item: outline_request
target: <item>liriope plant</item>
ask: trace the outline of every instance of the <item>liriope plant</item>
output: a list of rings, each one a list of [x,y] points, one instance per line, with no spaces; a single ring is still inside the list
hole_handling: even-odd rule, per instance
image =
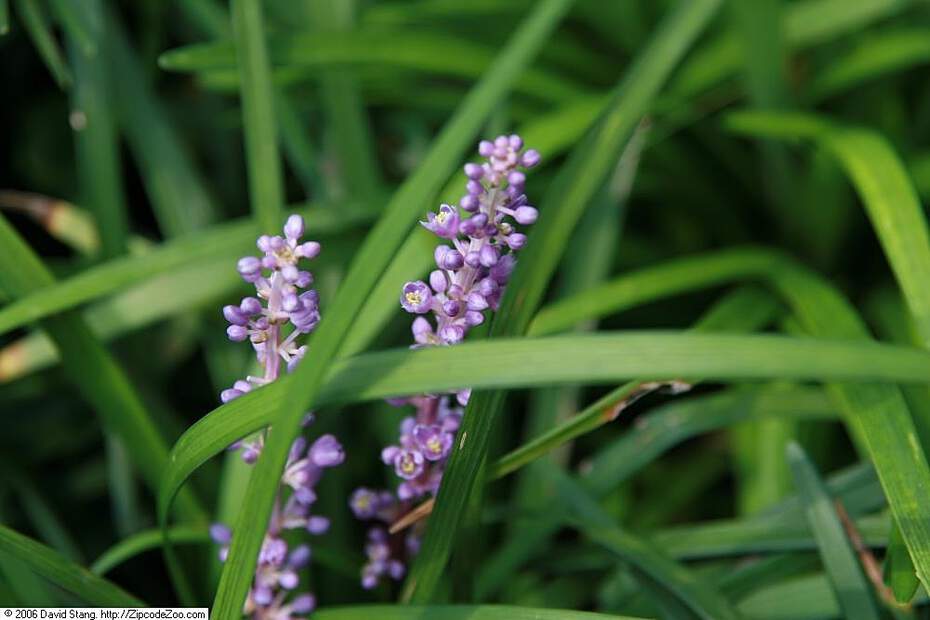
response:
[[[201,0],[143,7],[128,3],[0,0],[0,77],[9,87],[0,114],[0,375],[0,606],[209,606],[214,618],[395,618],[486,619],[922,617],[930,571],[930,401],[927,397],[930,240],[922,201],[930,197],[929,124],[922,81],[930,56],[927,15],[918,2],[808,0],[615,2],[556,0],[483,1]]]

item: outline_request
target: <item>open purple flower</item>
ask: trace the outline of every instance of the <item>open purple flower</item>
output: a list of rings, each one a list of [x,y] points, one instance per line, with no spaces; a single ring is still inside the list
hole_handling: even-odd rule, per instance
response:
[[[427,213],[427,222],[420,222],[423,226],[438,236],[443,238],[452,239],[456,237],[458,233],[459,223],[459,216],[455,207],[446,204],[442,204],[437,213]]]
[[[420,280],[415,282],[408,282],[403,288],[401,298],[401,303],[404,309],[408,312],[416,314],[424,314],[430,310],[433,296],[429,286]]]
[[[429,461],[437,461],[444,458],[448,455],[450,449],[454,438],[451,433],[443,431],[441,426],[434,424],[432,425],[417,425],[413,430],[413,436],[419,448],[425,459]]]

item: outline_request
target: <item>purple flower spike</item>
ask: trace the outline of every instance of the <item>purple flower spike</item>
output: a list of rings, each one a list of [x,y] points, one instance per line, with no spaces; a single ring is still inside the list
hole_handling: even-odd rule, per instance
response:
[[[485,161],[465,164],[466,192],[458,206],[470,215],[460,217],[453,207],[441,204],[438,214],[428,214],[424,226],[443,240],[435,249],[434,257],[438,268],[430,274],[429,283],[409,282],[404,285],[400,301],[404,310],[418,315],[412,323],[413,348],[454,345],[462,341],[470,329],[485,322],[487,313],[496,311],[516,262],[516,251],[525,245],[527,237],[518,227],[534,224],[538,217],[537,209],[529,205],[524,193],[525,169],[537,165],[541,157],[535,149],[524,150],[523,140],[518,135],[503,135],[479,142],[478,151]],[[437,494],[471,391],[468,387],[440,394],[416,395],[393,401],[399,405],[410,403],[417,409],[414,416],[403,419],[397,443],[383,449],[381,456],[384,463],[392,467],[401,481],[393,493],[360,488],[351,496],[350,505],[357,518],[390,525],[428,496]],[[384,578],[401,579],[405,573],[407,559],[419,552],[422,522],[400,534],[390,535],[380,527],[370,528],[365,549],[368,559],[360,574],[363,588],[372,589]]]
[[[304,219],[292,214],[283,225],[283,235],[262,235],[255,242],[262,255],[243,257],[235,267],[244,280],[254,285],[256,294],[242,299],[238,305],[223,306],[223,315],[229,323],[227,334],[233,341],[250,341],[263,370],[263,374],[238,381],[220,394],[224,403],[240,397],[253,389],[278,380],[284,368],[290,371],[308,352],[300,337],[312,331],[320,321],[319,296],[315,290],[308,288],[313,282],[313,275],[304,268],[304,262],[316,257],[322,251],[319,242],[301,240],[305,232]],[[299,571],[311,560],[309,546],[301,545],[288,552],[288,546],[282,536],[284,530],[299,528],[320,535],[329,528],[329,519],[310,512],[316,501],[315,487],[321,479],[324,469],[341,464],[345,459],[344,449],[333,435],[322,435],[307,449],[307,441],[301,437],[294,442],[289,454],[244,610],[244,615],[261,620],[297,620],[295,614],[306,614],[314,609],[316,602],[311,593],[291,593],[300,587]],[[238,450],[244,463],[253,464],[261,457],[267,430],[250,437],[236,442],[229,448]],[[210,527],[211,537],[220,545],[219,558],[225,562],[231,537],[229,529],[219,523]],[[379,506],[385,502],[381,496],[375,496]],[[312,414],[307,414],[306,421],[312,421]]]
[[[401,297],[401,303],[403,307],[407,312],[417,314],[424,314],[430,310],[432,299],[432,294],[429,287],[420,280],[415,282],[409,282],[404,286]]]

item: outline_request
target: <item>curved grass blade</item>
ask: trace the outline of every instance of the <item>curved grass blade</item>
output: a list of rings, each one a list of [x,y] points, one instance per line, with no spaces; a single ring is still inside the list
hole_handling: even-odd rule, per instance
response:
[[[29,0],[16,0],[16,8],[23,25],[47,68],[58,86],[63,90],[68,90],[74,82],[72,73],[64,58],[63,54],[51,30],[51,26],[41,3]]]
[[[873,460],[888,498],[889,504],[906,542],[919,577],[924,584],[930,582],[930,511],[921,497],[930,490],[930,471],[908,408],[900,389],[891,385],[872,385],[842,383],[830,385],[830,390],[845,416],[847,426],[857,446]],[[787,302],[805,330],[813,336],[846,340],[850,342],[871,340],[868,332],[856,313],[845,299],[827,283],[785,258],[783,265],[769,275],[766,280]],[[578,313],[574,320],[599,317],[610,304],[600,304],[598,312]]]
[[[575,438],[592,431],[614,420],[628,407],[645,394],[664,388],[678,389],[676,383],[653,379],[642,379],[625,384],[610,392],[570,418],[550,428],[499,459],[490,472],[491,477],[496,478],[510,473]],[[714,306],[694,325],[693,332],[749,332],[764,327],[775,315],[778,307],[770,295],[757,289],[746,288],[725,297]],[[695,379],[689,379],[687,386],[693,386]]]
[[[601,187],[615,166],[624,146],[674,67],[719,7],[718,0],[679,3],[664,20],[649,43],[618,85],[607,113],[596,128],[576,149],[555,180],[541,210],[542,216],[522,254],[491,330],[492,337],[524,333],[537,307],[574,227],[590,199]],[[458,436],[468,439],[468,450],[460,448],[452,452],[421,549],[406,580],[403,597],[414,602],[430,601],[450,554],[464,508],[479,481],[494,420],[503,403],[503,392],[478,392],[469,403]]]
[[[758,519],[702,523],[695,526],[686,526],[660,531],[654,537],[655,543],[673,557],[690,560],[707,558],[793,551],[813,551],[818,549],[818,541],[812,534],[810,527],[805,523],[773,523]],[[857,529],[870,547],[885,547],[888,541],[889,518],[881,516],[863,518],[856,522]],[[842,526],[837,520],[837,525]]]
[[[864,40],[845,56],[835,58],[818,73],[810,87],[809,98],[813,101],[819,101],[851,90],[870,80],[876,79],[893,72],[906,70],[914,66],[927,63],[930,59],[930,30],[915,28],[899,28],[880,33]]]
[[[4,472],[4,477],[19,496],[24,513],[39,536],[65,557],[81,564],[83,560],[80,549],[72,535],[68,531],[58,516],[30,481],[18,475]]]
[[[241,515],[237,522],[228,560],[224,567],[213,609],[221,618],[238,614],[248,588],[287,453],[308,405],[316,399],[325,373],[336,356],[342,340],[371,289],[410,229],[410,224],[462,156],[469,142],[498,102],[541,47],[571,4],[571,0],[545,0],[538,4],[517,29],[486,75],[472,90],[437,138],[421,166],[397,191],[356,255],[342,286],[308,346],[316,352],[291,375],[294,387],[288,392],[275,420],[276,432],[272,433],[253,474],[244,501],[253,508],[246,517]],[[159,518],[163,528],[167,522],[167,509],[176,490],[166,485],[159,495]]]
[[[546,462],[546,468],[554,479],[558,503],[568,515],[569,520],[577,523],[579,528],[586,536],[647,576],[663,589],[668,591],[700,618],[711,620],[735,619],[740,617],[725,598],[709,583],[704,582],[690,571],[644,541],[616,527],[614,519],[601,508],[585,489],[561,470]]]
[[[868,130],[835,126],[823,119],[792,116],[782,119],[777,116],[760,119],[751,116],[736,116],[733,126],[760,129],[760,124],[776,128],[780,136],[814,139],[838,158],[858,191],[905,297],[919,339],[925,347],[930,346],[930,287],[924,279],[930,274],[930,238],[922,206],[902,164],[892,149],[882,137]],[[904,594],[913,589],[913,580],[907,577],[909,558],[900,556],[900,547],[894,545],[889,556],[897,569],[897,593]],[[920,416],[922,409],[913,409],[913,414]],[[924,423],[918,416],[918,431]],[[920,394],[920,400],[925,399],[925,394]]]
[[[89,603],[104,607],[141,607],[146,605],[142,601],[127,593],[117,586],[89,572],[85,569],[64,558],[47,547],[0,524],[0,554],[20,561],[30,569],[56,585],[80,597]]]
[[[120,293],[93,305],[84,312],[84,319],[92,334],[102,342],[110,341],[132,331],[172,317],[183,311],[201,308],[210,303],[216,308],[215,302],[241,286],[241,278],[230,267],[235,258],[192,263],[189,268],[158,276],[134,286],[130,286]],[[0,349],[0,384],[13,381],[29,373],[48,367],[58,361],[58,350],[46,333],[38,330]],[[185,295],[176,295],[179,290],[187,291]]]
[[[902,298],[898,290],[890,288],[881,288],[871,294],[867,302],[867,311],[879,334],[891,341],[901,343],[916,343],[920,340],[914,332]],[[907,604],[916,594],[919,582],[907,548],[896,524],[892,522],[888,550],[884,559],[884,579],[898,603]],[[925,425],[930,418],[930,391],[912,386],[903,386],[903,391],[914,420],[923,445],[927,445],[928,430]]]
[[[277,149],[277,139],[269,61],[266,46],[261,4],[258,0],[231,0],[231,7],[237,64],[239,70],[241,99],[251,206],[257,220],[265,231],[277,230],[283,223],[282,212],[283,201],[282,174]]]
[[[44,287],[23,296],[0,310],[0,334],[54,314],[123,290],[128,286],[166,275],[181,275],[185,272],[202,271],[204,263],[235,265],[237,258],[254,249],[255,238],[263,231],[255,219],[243,219],[220,224],[198,233],[196,238],[182,238],[164,243],[143,255],[117,258],[90,268],[51,287]],[[309,207],[294,207],[294,211],[305,217],[309,229],[320,235],[337,233],[372,218],[369,208],[355,202],[336,205],[317,205]]]
[[[383,182],[375,155],[375,151],[368,119],[354,76],[343,70],[324,71],[320,84],[322,105],[332,130],[332,148],[337,157],[339,178],[343,192],[363,196],[376,191],[382,186]],[[310,16],[315,22],[317,32],[338,32],[349,38],[353,19],[354,6],[333,0],[309,3]]]
[[[374,617],[383,620],[482,620],[624,620],[626,617],[589,612],[543,608],[534,608],[499,605],[440,605],[422,606],[400,605],[364,605],[358,606],[323,608],[314,611],[314,618],[321,620],[366,620]]]
[[[818,544],[819,550],[828,576],[846,617],[851,619],[878,620],[880,616],[870,586],[863,573],[857,556],[850,542],[830,497],[814,467],[798,443],[790,442],[786,449],[787,458],[804,505],[806,515]]]
[[[553,338],[484,341],[459,345],[453,349],[397,350],[367,354],[334,362],[313,407],[380,399],[404,394],[438,392],[469,384],[477,388],[522,387],[568,383],[601,383],[643,374],[655,376],[702,376],[719,380],[765,379],[776,377],[802,379],[925,382],[930,364],[930,353],[875,343],[763,335],[749,336],[649,332],[566,336]],[[275,414],[288,390],[300,380],[292,375],[221,406],[189,428],[174,447],[160,487],[160,510],[166,511],[174,494],[198,466],[223,450],[234,441],[275,422]],[[513,363],[520,359],[534,359],[533,367]],[[438,366],[446,370],[439,375],[434,371]]]
[[[40,194],[10,190],[0,190],[0,209],[6,209],[26,215],[51,236],[85,256],[93,256],[100,251],[100,238],[94,219],[89,212],[66,201]]]
[[[902,163],[886,140],[878,134],[867,129],[840,126],[820,117],[797,115],[782,116],[776,113],[740,113],[728,118],[728,126],[738,131],[778,138],[813,139],[837,157],[856,188],[901,288],[924,346],[930,346],[930,235],[920,202]]]
[[[907,604],[912,600],[916,593],[920,584],[916,574],[907,548],[899,529],[895,523],[889,524],[890,531],[887,554],[885,558],[884,571],[885,582],[891,589],[896,601],[902,604]]]
[[[115,81],[104,56],[97,54],[88,56],[78,42],[68,37],[69,56],[75,73],[75,81],[71,96],[72,111],[70,117],[75,143],[78,177],[79,203],[92,210],[96,218],[101,238],[103,258],[112,258],[126,253],[129,233],[121,166],[119,161],[118,138],[112,101],[112,85]],[[102,41],[106,38],[102,1],[92,0],[81,5],[83,12],[96,40]]]
[[[268,46],[271,58],[276,66],[299,67],[307,70],[337,68],[341,65],[369,65],[427,72],[468,79],[477,79],[492,66],[495,60],[494,52],[489,48],[447,33],[441,34],[411,31],[362,31],[353,32],[349,38],[343,32],[317,33],[308,36],[278,37]],[[166,52],[159,57],[159,64],[163,69],[175,71],[204,71],[229,69],[236,64],[232,48],[227,42],[194,45]],[[549,101],[568,101],[584,92],[571,81],[549,71],[531,66],[514,82],[518,91]]]
[[[98,48],[93,26],[88,19],[87,13],[80,10],[80,6],[68,0],[51,0],[50,5],[63,29],[67,34],[79,47],[86,56],[91,57],[97,53]]]
[[[860,0],[854,4],[843,0],[808,0],[801,2],[786,3],[783,27],[786,47],[791,51],[799,51],[828,42],[866,27],[874,22],[898,14],[913,3],[909,0]],[[740,45],[734,36],[725,33],[696,52],[681,69],[670,89],[677,97],[686,98],[719,84],[737,72],[743,63]]]
[[[125,136],[143,181],[161,231],[167,237],[174,238],[203,228],[216,219],[216,208],[199,177],[188,153],[171,124],[163,107],[146,81],[144,68],[129,43],[120,23],[111,15],[108,20],[107,56],[114,75],[120,76],[114,82],[114,105],[122,132]],[[67,0],[58,0],[63,4],[68,4]]]
[[[8,0],[0,0],[0,36],[7,34],[9,31],[9,9]]]
[[[90,572],[99,575],[103,575],[129,559],[143,552],[157,548],[163,544],[164,540],[161,530],[153,529],[139,532],[121,541],[108,549],[95,560],[89,568]],[[210,542],[208,530],[201,526],[177,526],[169,530],[168,536],[173,544],[205,543]]]
[[[67,314],[45,319],[41,325],[54,341],[61,352],[66,372],[79,392],[93,407],[105,426],[121,438],[132,453],[134,463],[151,488],[156,489],[161,473],[167,465],[168,450],[125,374],[99,342],[79,316]],[[0,216],[0,244],[5,249],[0,255],[0,286],[12,297],[22,296],[32,290],[54,286],[54,278],[2,216]],[[182,508],[188,517],[198,517],[202,513],[190,495],[184,497]]]
[[[607,494],[675,446],[699,435],[747,421],[786,417],[799,420],[825,419],[836,416],[835,409],[820,389],[777,385],[764,388],[734,388],[721,393],[689,398],[669,403],[644,416],[626,435],[608,445],[585,463],[584,485],[598,497]],[[486,563],[477,580],[476,591],[479,600],[492,595],[528,557],[542,549],[546,538],[557,529],[557,523],[550,519],[538,519],[531,523],[531,530],[524,529]],[[506,455],[491,469],[498,474],[509,459]]]
[[[572,296],[547,305],[536,314],[529,327],[528,334],[532,336],[548,335],[564,331],[580,321],[615,313],[652,300],[738,281],[757,279],[776,270],[780,264],[780,255],[761,248],[734,248],[675,259],[650,267],[631,272]]]

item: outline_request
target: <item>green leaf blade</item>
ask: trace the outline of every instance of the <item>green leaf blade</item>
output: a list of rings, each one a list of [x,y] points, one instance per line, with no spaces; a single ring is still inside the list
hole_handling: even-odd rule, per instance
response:
[[[864,620],[878,620],[880,616],[868,582],[864,576],[856,554],[850,542],[830,497],[814,467],[801,447],[792,441],[786,448],[787,458],[797,487],[804,505],[806,515],[815,536],[826,571],[844,611],[845,617]]]

